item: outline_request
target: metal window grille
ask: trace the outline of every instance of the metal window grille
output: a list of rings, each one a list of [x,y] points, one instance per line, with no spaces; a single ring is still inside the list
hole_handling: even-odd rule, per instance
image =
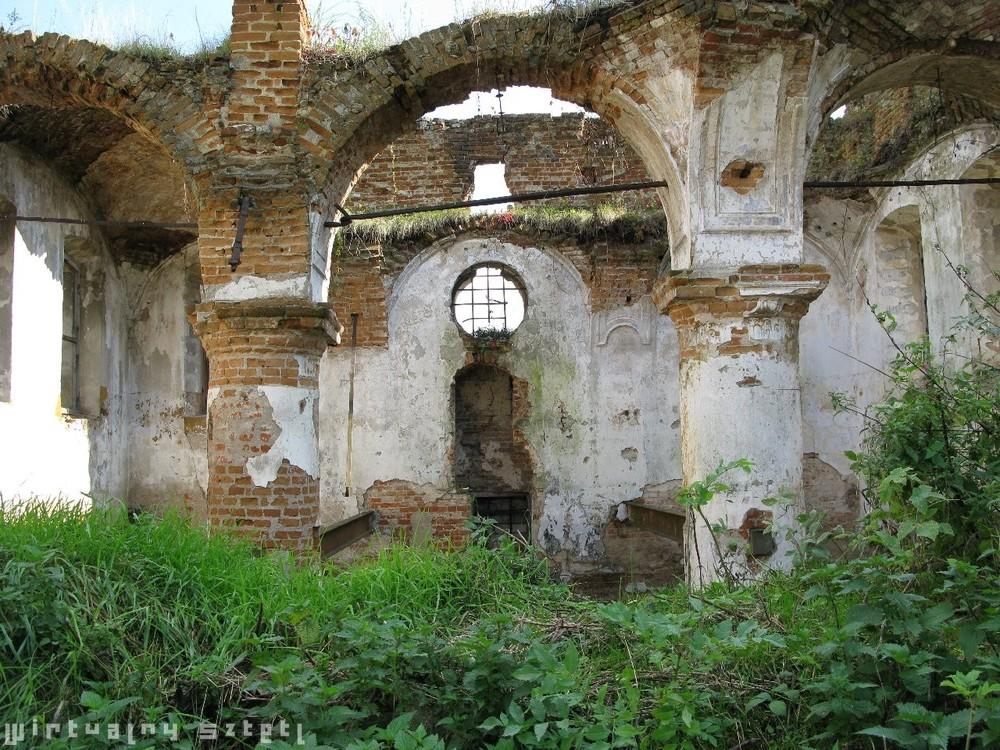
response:
[[[495,265],[484,265],[476,268],[457,288],[453,300],[453,308],[456,320],[466,332],[473,335],[484,330],[501,330],[512,331],[520,325],[524,316],[525,301],[521,286],[513,276],[502,267]]]
[[[62,346],[61,397],[62,406],[71,411],[78,411],[80,407],[80,388],[79,377],[81,301],[79,268],[66,259],[63,270],[63,323]]]
[[[492,520],[497,529],[504,531],[519,539],[529,540],[530,535],[530,504],[528,495],[476,495],[474,509],[475,515]]]

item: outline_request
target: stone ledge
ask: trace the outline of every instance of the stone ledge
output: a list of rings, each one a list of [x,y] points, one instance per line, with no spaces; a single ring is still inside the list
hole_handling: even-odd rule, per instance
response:
[[[785,308],[790,313],[804,314],[808,304],[818,297],[827,286],[830,276],[822,266],[811,264],[758,264],[739,267],[724,279],[719,276],[699,276],[697,271],[678,271],[661,278],[655,283],[652,296],[658,310],[671,315],[675,320],[693,317],[695,313],[704,312],[716,315],[780,314]],[[765,300],[785,301],[793,305],[765,304]]]
[[[326,339],[326,345],[339,345],[343,328],[330,304],[309,302],[299,299],[266,298],[229,302],[209,302],[198,304],[189,319],[199,336],[204,337],[228,331],[267,331],[298,332],[317,335]]]

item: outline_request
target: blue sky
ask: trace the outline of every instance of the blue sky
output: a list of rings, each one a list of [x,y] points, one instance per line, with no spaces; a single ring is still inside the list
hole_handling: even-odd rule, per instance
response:
[[[32,28],[37,32],[53,31],[102,42],[113,43],[143,35],[158,42],[171,38],[184,51],[194,51],[201,40],[217,38],[228,32],[232,3],[227,0],[2,0],[0,14],[5,18],[10,11],[17,11],[20,27]],[[360,2],[356,0],[308,0],[311,13],[329,21],[366,25],[373,21],[389,29],[394,36],[404,38],[448,23],[457,18],[466,18],[484,9],[515,10],[541,5],[541,0],[391,0]]]

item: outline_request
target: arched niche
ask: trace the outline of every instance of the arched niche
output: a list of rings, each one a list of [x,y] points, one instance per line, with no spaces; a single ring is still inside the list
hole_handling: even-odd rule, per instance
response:
[[[996,294],[1000,293],[1000,184],[980,184],[960,186],[963,248],[967,272],[965,279],[968,284],[970,304],[982,314],[984,319],[975,331],[974,352],[994,362],[1000,360],[1000,338],[996,333],[1000,324],[1000,312]],[[1000,178],[1000,150],[994,148],[977,159],[962,175],[967,178]]]
[[[920,211],[918,205],[907,205],[897,209],[884,218],[875,229],[873,240],[879,306],[893,315],[896,325],[894,333],[903,342],[912,342],[928,335],[928,317]]]

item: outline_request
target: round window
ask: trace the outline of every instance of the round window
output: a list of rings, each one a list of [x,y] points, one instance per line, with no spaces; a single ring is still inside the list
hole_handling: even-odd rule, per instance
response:
[[[453,294],[452,306],[455,319],[464,332],[474,336],[490,332],[513,332],[524,320],[526,301],[523,284],[511,270],[499,264],[480,264],[469,269],[458,279]]]

